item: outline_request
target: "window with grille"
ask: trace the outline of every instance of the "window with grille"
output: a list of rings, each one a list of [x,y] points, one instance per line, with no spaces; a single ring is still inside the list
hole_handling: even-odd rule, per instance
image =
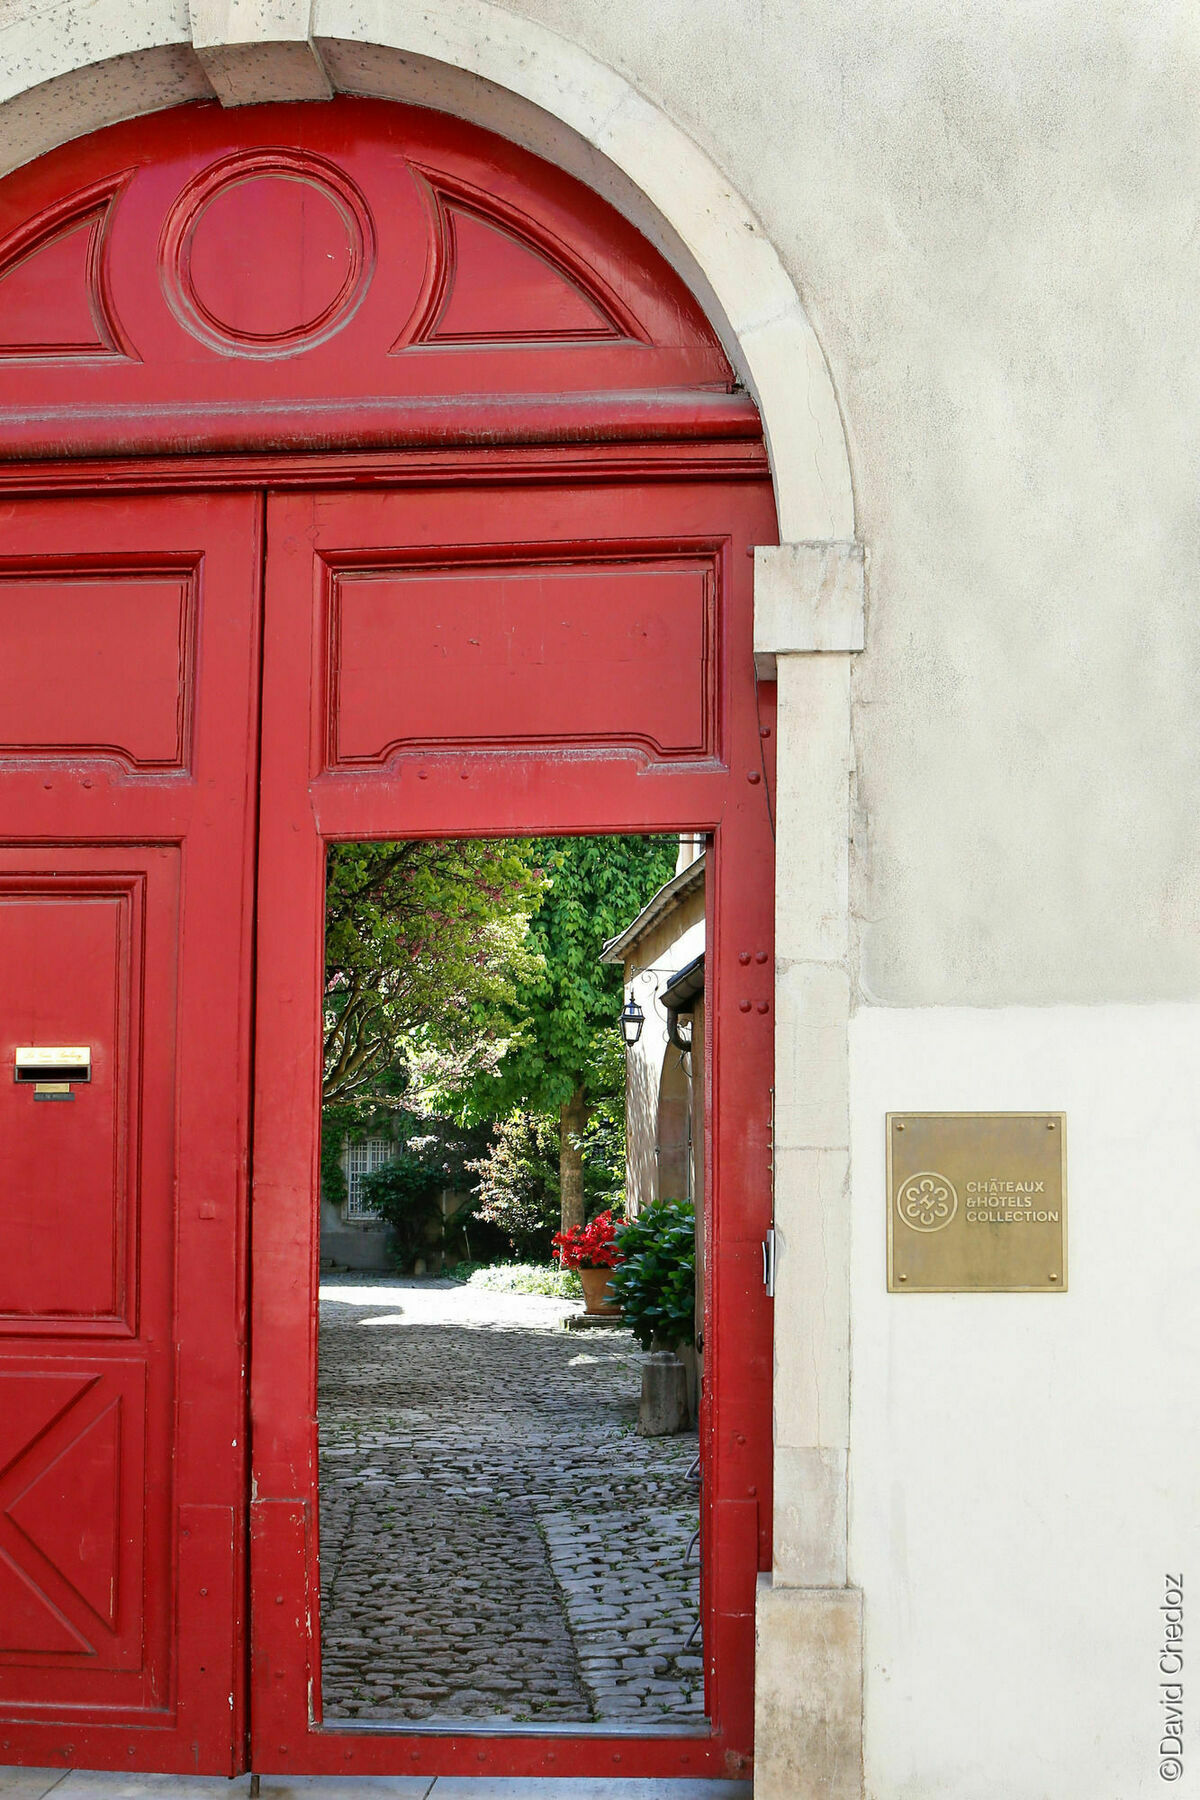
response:
[[[347,1144],[343,1164],[347,1184],[347,1199],[343,1215],[348,1219],[371,1220],[380,1216],[365,1199],[362,1189],[363,1178],[391,1159],[394,1147],[390,1140],[371,1138]]]

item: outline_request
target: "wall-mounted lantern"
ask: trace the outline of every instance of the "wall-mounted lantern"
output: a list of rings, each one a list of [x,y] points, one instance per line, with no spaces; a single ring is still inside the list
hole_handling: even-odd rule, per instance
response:
[[[624,1042],[627,1049],[632,1047],[638,1042],[643,1028],[645,1016],[643,1010],[634,999],[631,990],[629,996],[619,1016],[619,1022]]]

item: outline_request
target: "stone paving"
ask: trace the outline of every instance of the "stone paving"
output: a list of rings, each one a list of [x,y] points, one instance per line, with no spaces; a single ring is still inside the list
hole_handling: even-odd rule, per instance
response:
[[[253,1791],[263,1800],[752,1800],[752,1783],[698,1778],[671,1779],[436,1777],[315,1777],[262,1775],[260,1788],[253,1789],[248,1774],[229,1780],[222,1777],[117,1774],[45,1768],[17,1768],[0,1766],[0,1800],[75,1800],[236,1800],[249,1800]]]
[[[619,1328],[567,1334],[560,1325],[571,1304],[532,1296],[500,1295],[438,1280],[326,1274],[321,1283],[320,1401],[323,1694],[325,1717],[419,1722],[697,1724],[703,1716],[697,1557],[684,1557],[698,1520],[695,1434],[648,1440],[635,1434],[640,1368],[632,1336]]]

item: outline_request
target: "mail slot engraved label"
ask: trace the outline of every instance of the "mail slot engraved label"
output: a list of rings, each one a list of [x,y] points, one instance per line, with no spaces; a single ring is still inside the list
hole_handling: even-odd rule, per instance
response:
[[[894,1292],[1064,1291],[1066,1286],[1065,1182],[1065,1114],[888,1114],[888,1288]]]
[[[31,1046],[17,1048],[15,1052],[15,1079],[19,1081],[90,1081],[91,1052],[89,1047],[72,1046],[66,1047]]]

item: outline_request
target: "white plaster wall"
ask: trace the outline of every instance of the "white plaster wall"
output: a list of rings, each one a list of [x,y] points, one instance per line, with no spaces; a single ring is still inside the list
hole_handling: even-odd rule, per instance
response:
[[[1185,1680],[1189,1749],[1182,1782],[1159,1780],[1161,1596],[1164,1574],[1186,1572],[1190,1636],[1200,1635],[1200,1440],[1195,1429],[1200,1353],[1200,1007],[1137,1008],[861,1011],[852,1023],[852,1380],[850,1580],[865,1591],[867,1794],[874,1800],[1133,1800],[1154,1794],[1200,1795],[1200,1686],[1193,1657]],[[885,1113],[890,1110],[1045,1110],[1067,1111],[1069,1290],[1065,1295],[889,1296],[885,1290]]]
[[[832,372],[851,446],[858,534],[870,551],[868,651],[856,668],[859,801],[854,882],[866,992],[886,1004],[1037,1002],[1200,995],[1200,743],[1193,717],[1200,662],[1195,474],[1200,446],[1200,354],[1193,322],[1198,263],[1200,32],[1191,0],[960,0],[653,0],[508,0],[509,10],[543,21],[595,51],[679,120],[745,195],[799,286]]]

